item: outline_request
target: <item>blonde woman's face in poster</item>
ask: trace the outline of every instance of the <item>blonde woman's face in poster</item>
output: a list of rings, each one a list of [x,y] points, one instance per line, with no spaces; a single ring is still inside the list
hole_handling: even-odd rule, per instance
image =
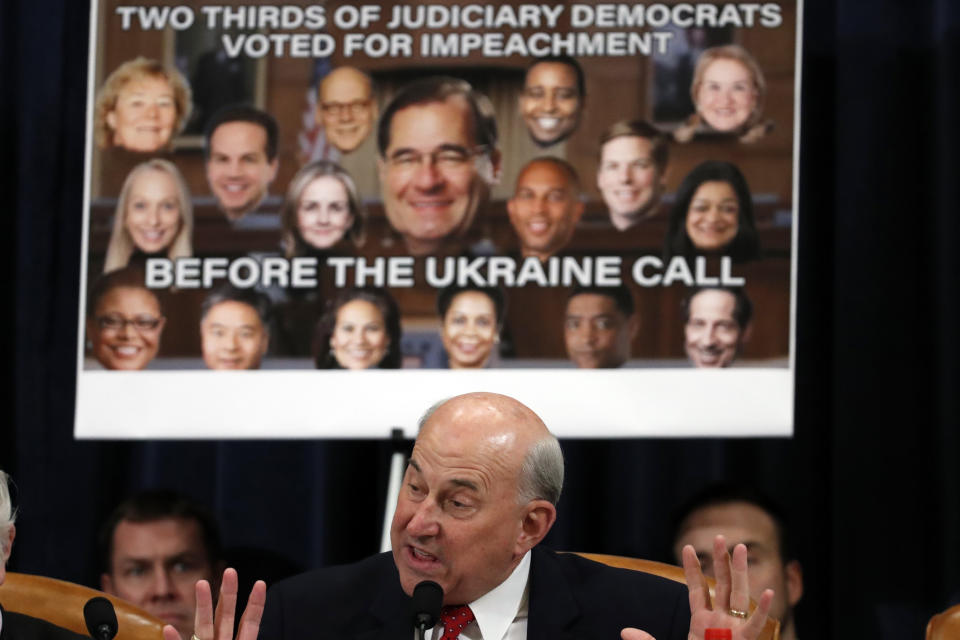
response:
[[[748,68],[737,60],[722,58],[710,63],[705,69],[702,82],[697,95],[697,110],[706,122],[714,129],[725,132],[737,130],[747,122],[757,106],[757,96],[754,80]]]
[[[181,226],[180,193],[174,178],[165,171],[151,169],[140,172],[133,180],[127,199],[124,221],[124,226],[136,247],[145,253],[156,253],[168,248],[174,240]]]
[[[161,77],[145,77],[131,80],[120,90],[114,109],[106,115],[107,124],[113,132],[112,145],[139,152],[154,152],[166,146],[170,139],[177,116],[176,105],[173,90],[167,80]]]

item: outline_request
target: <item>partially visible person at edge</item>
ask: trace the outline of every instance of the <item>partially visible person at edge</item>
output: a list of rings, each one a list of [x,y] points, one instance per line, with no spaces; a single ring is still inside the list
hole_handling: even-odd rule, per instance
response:
[[[78,634],[44,620],[20,613],[7,610],[0,606],[0,639],[7,640],[88,640],[87,636]],[[4,471],[0,470],[0,586],[6,581],[6,565],[12,552],[14,539],[16,535],[16,512],[13,507],[8,485],[9,477]]]

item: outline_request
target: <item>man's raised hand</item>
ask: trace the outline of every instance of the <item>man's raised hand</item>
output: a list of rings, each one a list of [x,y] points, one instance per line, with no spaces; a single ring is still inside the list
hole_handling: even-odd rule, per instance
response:
[[[750,601],[748,579],[747,549],[742,543],[734,546],[732,562],[723,536],[717,535],[714,541],[713,558],[715,581],[715,596],[712,603],[708,586],[694,548],[688,544],[682,551],[683,566],[689,591],[691,618],[688,640],[703,640],[707,628],[731,628],[734,640],[756,640],[764,626],[775,593],[769,588],[763,592],[754,612],[748,615]]]
[[[199,580],[196,584],[196,605],[194,635],[190,640],[233,640],[233,633],[238,587],[237,571],[228,567],[224,572],[220,588],[220,592],[215,612],[213,606],[210,585],[206,580]],[[247,604],[241,618],[236,640],[256,640],[266,598],[266,584],[262,581],[257,581],[252,588]],[[163,629],[164,640],[183,640],[173,625],[166,625]]]

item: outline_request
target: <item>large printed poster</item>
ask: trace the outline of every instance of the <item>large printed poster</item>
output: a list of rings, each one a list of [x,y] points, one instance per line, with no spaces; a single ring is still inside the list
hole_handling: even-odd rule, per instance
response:
[[[388,437],[393,426],[412,432],[421,413],[439,398],[485,389],[516,396],[537,411],[558,435],[569,437],[788,435],[792,432],[800,11],[797,3],[405,2],[174,3],[101,0],[92,7],[88,138],[76,426],[80,438]]]

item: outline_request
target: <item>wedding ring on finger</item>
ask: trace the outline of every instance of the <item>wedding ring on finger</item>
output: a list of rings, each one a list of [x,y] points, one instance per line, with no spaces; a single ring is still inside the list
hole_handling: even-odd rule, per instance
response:
[[[193,633],[190,639],[191,640],[201,640],[197,635],[196,633]]]
[[[748,617],[748,612],[746,611],[731,608],[729,611],[729,615],[739,618],[744,619]]]

